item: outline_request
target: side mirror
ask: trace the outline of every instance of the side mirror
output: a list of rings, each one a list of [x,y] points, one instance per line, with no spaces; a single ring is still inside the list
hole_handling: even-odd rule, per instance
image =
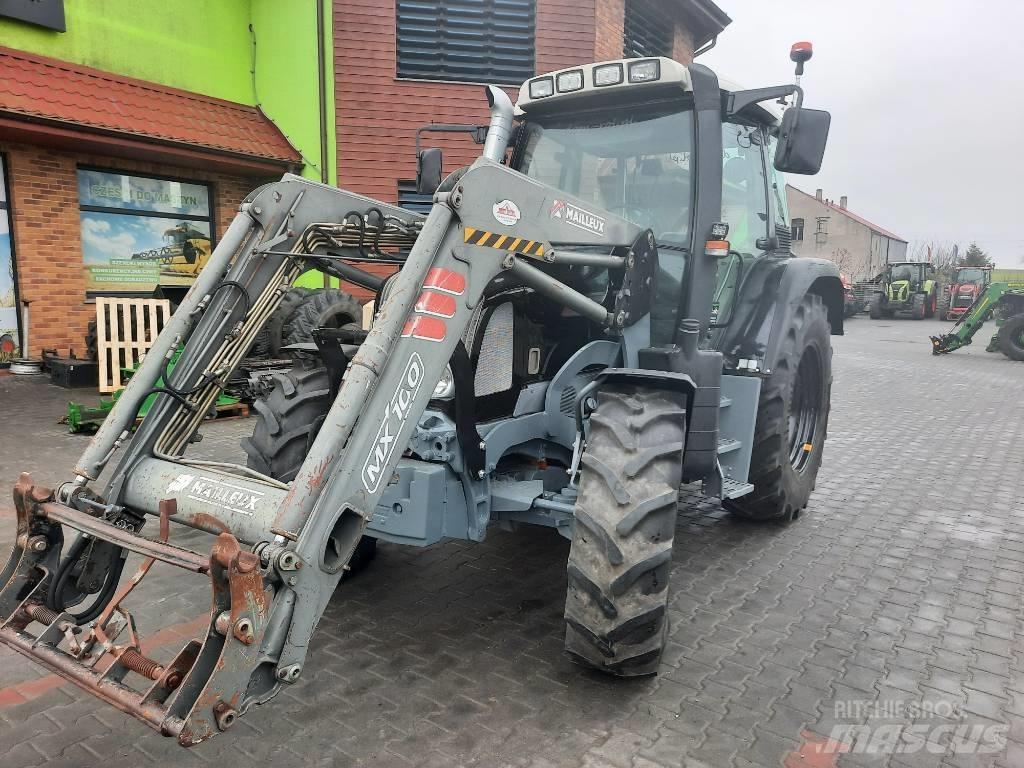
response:
[[[438,148],[428,148],[419,151],[417,158],[417,194],[426,195],[433,195],[440,185],[442,176],[442,150]]]
[[[779,140],[773,165],[779,171],[798,174],[813,175],[819,171],[822,163],[830,124],[830,115],[827,111],[807,109],[802,107],[792,107],[784,113],[779,133]]]

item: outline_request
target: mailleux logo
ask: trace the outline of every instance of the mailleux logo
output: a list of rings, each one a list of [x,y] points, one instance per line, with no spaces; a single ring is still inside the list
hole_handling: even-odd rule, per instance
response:
[[[517,223],[521,217],[521,212],[517,205],[512,201],[508,199],[504,199],[494,204],[492,208],[492,213],[495,219],[500,223],[507,226],[511,226]]]
[[[365,488],[371,493],[376,492],[396,445],[399,432],[409,416],[413,402],[420,389],[425,374],[422,359],[418,353],[413,353],[407,364],[396,391],[388,403],[377,434],[362,468],[362,481]]]
[[[168,485],[165,492],[169,494],[183,494],[186,498],[221,508],[241,515],[250,516],[257,510],[257,506],[262,499],[264,493],[225,481],[201,475],[181,474],[174,478]]]
[[[603,235],[605,228],[605,219],[597,215],[563,200],[555,199],[552,204],[550,211],[550,218],[560,220],[570,225],[598,235]]]

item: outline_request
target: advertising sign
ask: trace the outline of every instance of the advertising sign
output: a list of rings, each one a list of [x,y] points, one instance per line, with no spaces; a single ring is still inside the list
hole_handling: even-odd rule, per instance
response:
[[[188,285],[193,281],[209,258],[212,248],[209,189],[205,185],[102,171],[79,169],[78,176],[82,248],[87,290],[92,295],[108,293],[150,293],[159,285]]]

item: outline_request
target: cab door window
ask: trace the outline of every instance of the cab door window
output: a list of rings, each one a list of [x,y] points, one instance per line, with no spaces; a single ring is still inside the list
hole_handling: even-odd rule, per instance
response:
[[[736,123],[724,123],[723,130],[722,220],[729,225],[729,240],[731,249],[746,257],[758,254],[757,240],[767,235],[768,213],[767,187],[762,153],[764,142],[764,136],[760,128]]]

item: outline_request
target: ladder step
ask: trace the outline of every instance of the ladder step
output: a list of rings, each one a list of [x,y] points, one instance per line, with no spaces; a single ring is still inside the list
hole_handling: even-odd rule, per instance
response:
[[[720,408],[724,408],[730,406],[732,403],[732,399],[723,395],[720,399]]]
[[[731,452],[737,450],[742,447],[741,441],[734,439],[719,439],[717,447],[717,452],[719,455]]]
[[[726,499],[732,499],[740,497],[753,491],[754,487],[752,484],[738,481],[727,478],[724,478],[722,482],[722,494],[721,498]]]

